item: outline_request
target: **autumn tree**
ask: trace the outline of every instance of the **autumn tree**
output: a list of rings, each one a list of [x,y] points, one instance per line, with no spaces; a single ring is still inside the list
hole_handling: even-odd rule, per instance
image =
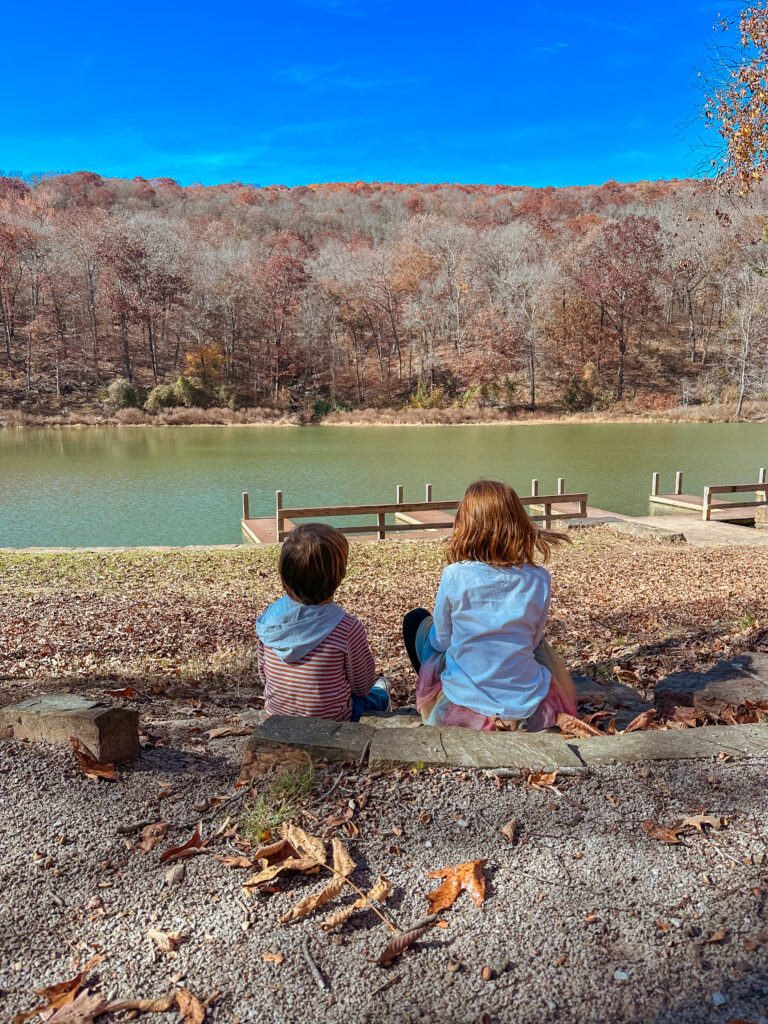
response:
[[[640,327],[653,323],[658,311],[658,295],[656,287],[662,275],[662,250],[660,242],[658,221],[653,218],[630,215],[621,223],[611,222],[589,234],[574,252],[570,272],[571,279],[598,311],[602,327],[607,326],[615,339],[617,358],[615,397],[620,401],[624,395],[626,358],[630,340]]]

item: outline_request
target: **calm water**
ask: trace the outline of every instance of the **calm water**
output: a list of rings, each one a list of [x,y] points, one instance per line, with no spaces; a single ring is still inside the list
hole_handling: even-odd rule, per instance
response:
[[[753,482],[760,466],[768,465],[768,424],[559,424],[538,426],[384,427],[209,427],[25,429],[0,431],[0,546],[175,545],[240,542],[240,492],[249,491],[252,516],[273,514],[275,489],[282,488],[286,506],[393,500],[396,484],[404,484],[406,499],[422,500],[425,482],[432,482],[434,499],[458,497],[468,482],[481,475],[503,479],[527,494],[532,476],[539,477],[541,491],[555,488],[557,476],[565,476],[567,490],[588,492],[590,504],[630,514],[647,514],[651,472],[662,472],[662,490],[673,490],[674,470],[684,470],[684,491],[701,493],[704,483]]]

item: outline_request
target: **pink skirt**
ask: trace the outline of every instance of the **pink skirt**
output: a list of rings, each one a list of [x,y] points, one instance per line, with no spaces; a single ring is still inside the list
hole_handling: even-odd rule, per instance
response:
[[[477,730],[496,731],[497,727],[494,718],[453,703],[443,694],[440,674],[444,663],[444,654],[435,651],[421,664],[416,689],[416,705],[426,725],[458,726]],[[576,693],[572,679],[563,661],[546,640],[542,640],[534,652],[535,659],[550,671],[551,681],[549,692],[529,718],[505,722],[507,728],[525,731],[541,731],[555,726],[558,714],[577,715]]]

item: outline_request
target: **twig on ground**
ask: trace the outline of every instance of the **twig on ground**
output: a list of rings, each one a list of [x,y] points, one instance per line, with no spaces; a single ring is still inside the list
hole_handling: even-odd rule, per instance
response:
[[[301,942],[301,951],[313,978],[318,986],[322,990],[327,990],[329,985],[326,979],[319,969],[313,958],[309,949],[309,942],[308,937],[304,936]]]
[[[147,826],[157,823],[157,819],[143,819],[143,820],[127,825],[117,826],[114,830],[115,835],[127,835],[139,831]]]
[[[234,803],[238,801],[243,800],[250,791],[250,786],[243,786],[242,790],[216,805],[203,814],[198,816],[193,821],[176,826],[183,829],[194,828],[197,824],[214,817],[221,812],[224,808],[229,807]]]
[[[344,775],[344,770],[343,768],[338,777],[329,789],[314,800],[310,802],[309,807],[315,806],[328,798],[335,789],[339,786]]]
[[[369,993],[368,998],[370,1000],[377,994],[397,982],[402,979],[403,975],[399,974],[387,979],[375,988]]]

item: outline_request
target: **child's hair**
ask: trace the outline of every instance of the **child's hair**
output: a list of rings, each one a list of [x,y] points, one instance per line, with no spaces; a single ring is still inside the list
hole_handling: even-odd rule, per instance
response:
[[[479,561],[490,565],[508,567],[534,562],[536,551],[541,555],[542,561],[546,562],[555,544],[570,541],[565,534],[538,527],[529,517],[514,489],[504,483],[481,479],[469,485],[458,507],[452,532],[447,548],[447,560],[449,564],[461,561]]]
[[[289,532],[283,543],[279,563],[279,572],[285,590],[290,597],[301,604],[310,605],[320,604],[332,596],[339,586],[346,573],[349,545],[344,533],[331,526],[319,523],[311,523],[294,528]]]

